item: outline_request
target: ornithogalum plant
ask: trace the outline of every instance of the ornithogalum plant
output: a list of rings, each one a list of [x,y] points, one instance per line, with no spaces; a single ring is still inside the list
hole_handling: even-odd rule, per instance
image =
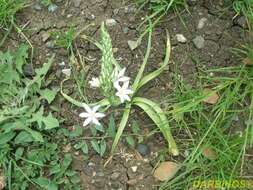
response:
[[[86,112],[80,113],[80,117],[85,119],[83,125],[85,126],[91,124],[99,125],[99,119],[104,117],[107,110],[111,107],[116,107],[122,104],[125,104],[124,112],[113,143],[111,152],[113,153],[118,143],[127,123],[132,106],[137,106],[144,110],[149,117],[150,117],[160,130],[167,141],[169,148],[169,152],[175,155],[179,154],[176,144],[171,134],[168,120],[165,114],[158,104],[146,98],[136,96],[137,92],[145,85],[153,79],[160,75],[169,62],[171,49],[169,37],[167,33],[166,56],[160,68],[144,76],[144,71],[150,54],[151,44],[152,27],[150,24],[147,50],[142,64],[132,85],[130,85],[131,79],[125,75],[126,71],[126,68],[122,68],[114,58],[112,49],[112,45],[110,35],[106,30],[104,25],[102,22],[101,29],[101,36],[102,38],[101,43],[94,42],[96,46],[102,51],[101,68],[100,76],[94,76],[89,82],[91,87],[99,90],[104,97],[104,99],[95,103],[89,104],[77,101],[67,95],[61,90],[62,95],[69,101],[77,106],[84,108]]]

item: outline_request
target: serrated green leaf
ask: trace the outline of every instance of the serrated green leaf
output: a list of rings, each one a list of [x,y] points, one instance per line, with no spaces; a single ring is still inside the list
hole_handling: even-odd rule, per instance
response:
[[[58,127],[59,127],[59,123],[57,119],[50,113],[47,117],[46,116],[44,120],[43,118],[43,121],[45,125],[45,129],[52,129]]]
[[[84,154],[88,154],[88,145],[85,140],[84,142],[83,140],[83,146],[81,147],[81,151],[82,150]]]
[[[15,138],[14,140],[15,144],[19,144],[31,142],[35,139],[33,139],[31,134],[25,131],[21,131]]]
[[[19,48],[17,50],[15,54],[15,59],[16,69],[17,69],[19,73],[23,73],[22,68],[25,63],[26,63],[26,59],[28,58],[28,47],[29,49],[28,45],[24,44],[21,44]]]
[[[131,128],[132,131],[135,135],[140,133],[140,129],[138,124],[137,121],[134,120],[132,123]]]
[[[63,163],[62,163],[64,168],[67,169],[70,165],[72,161],[72,157],[71,154],[65,154],[64,157]]]
[[[100,147],[97,141],[98,140],[92,140],[91,143],[92,146],[95,151],[99,154],[100,154]]]
[[[81,136],[83,132],[83,128],[77,125],[75,126],[73,126],[73,130],[69,133],[68,134],[70,135],[67,135],[71,138],[77,137]]]
[[[131,147],[135,147],[135,141],[133,137],[132,136],[128,136],[126,137],[126,141]]]
[[[47,187],[47,190],[58,190],[58,187],[56,183],[52,181],[51,180]]]
[[[107,146],[105,141],[103,139],[100,143],[100,156],[103,156],[106,150],[106,146]]]
[[[7,143],[12,140],[12,138],[17,134],[15,132],[11,131],[9,132],[0,134],[0,145],[6,144]]]
[[[70,181],[74,184],[78,184],[80,181],[80,177],[77,175],[73,175],[72,177],[71,175]]]
[[[46,131],[47,130],[49,130],[54,128],[59,127],[59,123],[57,119],[54,117],[53,117],[52,113],[49,113],[49,115],[45,117],[44,115],[43,117],[43,107],[41,107],[40,110],[32,115],[32,120],[31,118],[30,122],[37,122],[39,126],[39,128],[42,128],[42,124],[44,123]]]
[[[51,169],[50,167],[50,175],[59,173],[61,171],[61,167],[60,164],[58,164],[54,165]]]
[[[95,125],[95,127],[98,131],[103,132],[105,131],[103,125]]]
[[[51,102],[55,99],[57,92],[57,91],[46,89],[42,90],[39,91],[39,92],[42,98],[46,99],[49,104],[51,104]]]
[[[93,136],[96,136],[97,134],[97,129],[94,127],[90,127],[91,132]]]
[[[20,156],[21,158],[24,152],[24,148],[23,147],[19,147],[15,152],[16,161],[17,160],[19,160]]]

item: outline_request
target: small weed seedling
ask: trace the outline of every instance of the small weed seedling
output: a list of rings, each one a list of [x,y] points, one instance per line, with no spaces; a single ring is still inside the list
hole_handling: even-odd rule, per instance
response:
[[[168,63],[169,61],[171,48],[170,43],[169,36],[167,36],[166,56],[163,63],[160,68],[155,71],[144,76],[144,70],[148,61],[151,48],[151,42],[152,28],[150,24],[147,50],[142,64],[136,77],[132,85],[130,87],[130,78],[125,75],[126,69],[121,67],[114,58],[112,48],[111,38],[102,23],[101,32],[102,39],[101,44],[95,43],[102,52],[101,67],[100,77],[93,77],[89,84],[95,89],[99,89],[101,93],[105,98],[98,102],[90,104],[77,101],[66,94],[64,92],[61,85],[61,92],[64,97],[74,105],[84,108],[86,112],[80,113],[80,117],[85,119],[83,126],[86,126],[91,124],[96,126],[97,129],[100,124],[99,119],[104,117],[107,110],[111,107],[116,107],[122,104],[125,104],[124,112],[112,145],[111,153],[114,152],[129,118],[130,110],[133,106],[137,106],[144,110],[161,131],[169,145],[169,152],[175,155],[179,154],[176,144],[171,134],[169,124],[166,115],[156,103],[143,97],[137,97],[136,95],[138,90],[150,81],[160,75]],[[93,143],[93,147],[99,147],[94,142]]]

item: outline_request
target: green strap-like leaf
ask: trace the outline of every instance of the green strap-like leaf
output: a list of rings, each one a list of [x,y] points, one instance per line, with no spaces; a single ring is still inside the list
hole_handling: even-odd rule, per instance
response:
[[[164,60],[163,63],[160,68],[156,70],[151,73],[150,73],[142,78],[138,85],[137,90],[141,88],[142,86],[146,84],[153,79],[160,75],[164,70],[167,65],[168,65],[170,57],[171,51],[171,47],[170,38],[168,33],[167,31],[167,36],[166,51],[166,55]]]
[[[113,154],[113,152],[114,152],[119,141],[122,134],[127,123],[130,112],[131,105],[132,104],[128,103],[125,108],[124,111],[121,121],[119,125],[119,127],[116,134],[115,138],[112,145],[111,154]]]
[[[152,30],[152,26],[150,23],[150,26],[148,30],[149,30],[148,44],[147,49],[145,56],[143,60],[143,62],[135,79],[133,86],[133,90],[135,93],[139,85],[139,81],[140,82],[143,75],[143,73],[145,69],[145,67],[147,63],[150,53],[151,49],[151,44]]]
[[[171,134],[169,126],[169,123],[166,116],[158,105],[152,101],[148,99],[139,97],[135,97],[132,102],[135,105],[139,107],[144,110],[147,114],[159,128],[160,130],[163,134],[165,138],[168,142],[169,146],[169,150],[173,155],[177,155],[179,154],[178,151],[177,146],[173,137]]]

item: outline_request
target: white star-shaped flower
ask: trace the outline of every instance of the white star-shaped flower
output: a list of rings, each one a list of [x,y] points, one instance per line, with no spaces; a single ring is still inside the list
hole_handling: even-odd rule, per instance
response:
[[[134,92],[130,89],[129,88],[129,82],[124,82],[122,86],[118,85],[114,87],[117,89],[116,96],[118,96],[120,99],[121,103],[124,103],[127,99],[127,101],[131,101],[130,100],[129,94],[133,94]]]
[[[93,77],[89,82],[90,86],[94,88],[96,88],[100,86],[100,83],[99,78],[95,77]]]
[[[105,115],[105,114],[97,112],[100,106],[99,105],[97,106],[92,107],[94,108],[90,108],[87,104],[83,104],[83,106],[86,112],[83,112],[79,114],[79,117],[84,118],[86,118],[83,124],[83,126],[86,126],[91,123],[96,125],[100,125],[100,122],[98,120],[106,116]]]
[[[120,81],[122,83],[129,82],[130,78],[124,75],[126,70],[126,68],[124,68],[119,71],[119,70],[115,68],[114,75],[115,73],[114,87],[116,88],[120,85]]]

